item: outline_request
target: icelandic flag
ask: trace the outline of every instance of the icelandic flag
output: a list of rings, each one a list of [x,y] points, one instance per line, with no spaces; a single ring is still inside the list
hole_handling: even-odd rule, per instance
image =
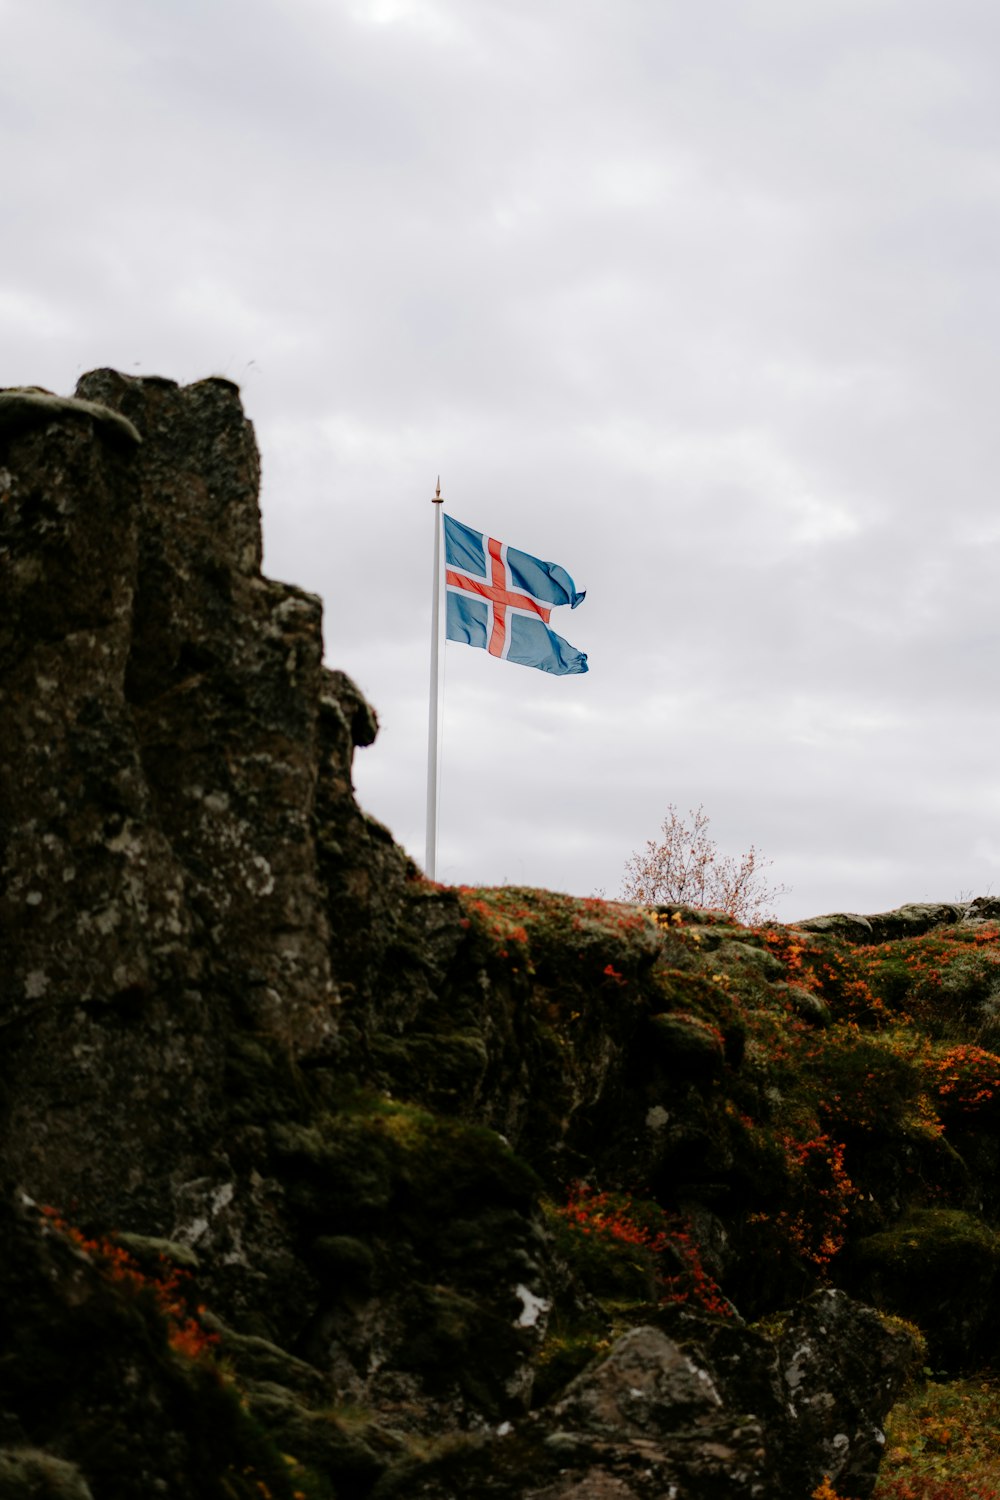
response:
[[[585,599],[585,592],[578,592],[570,575],[557,564],[545,562],[487,536],[445,515],[446,591],[446,638],[488,650],[493,656],[560,675],[588,672],[587,656],[548,628],[552,607],[568,603],[573,609]]]

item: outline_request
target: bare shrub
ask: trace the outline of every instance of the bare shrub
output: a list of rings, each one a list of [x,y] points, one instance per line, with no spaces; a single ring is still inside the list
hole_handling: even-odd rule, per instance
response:
[[[722,911],[746,926],[774,919],[770,904],[789,889],[784,885],[769,886],[764,873],[773,861],[763,859],[753,844],[740,858],[721,854],[708,832],[710,820],[702,805],[688,813],[690,822],[683,820],[674,804],[670,804],[658,838],[647,841],[645,849],[634,853],[625,865],[621,899],[647,905],[675,903]]]

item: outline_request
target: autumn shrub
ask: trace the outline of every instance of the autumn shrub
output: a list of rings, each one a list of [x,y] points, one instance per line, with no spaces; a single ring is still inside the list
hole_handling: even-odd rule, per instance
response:
[[[844,1146],[824,1134],[805,1142],[787,1136],[780,1138],[788,1168],[788,1205],[769,1216],[762,1214],[755,1216],[762,1221],[768,1217],[779,1237],[790,1245],[797,1257],[822,1272],[844,1245],[849,1207],[856,1190],[844,1166]]]
[[[825,1475],[819,1485],[812,1491],[810,1500],[844,1500],[832,1486],[828,1475]]]
[[[671,903],[724,911],[735,921],[748,925],[767,920],[772,902],[788,888],[768,885],[764,872],[772,862],[764,859],[753,845],[739,858],[722,854],[708,832],[710,820],[702,805],[689,812],[690,823],[680,816],[675,804],[669,804],[658,839],[648,840],[643,850],[634,852],[625,866],[622,889],[622,899],[648,905]]]
[[[856,1189],[845,1167],[845,1146],[827,1133],[802,1137],[773,1126],[765,1127],[744,1121],[744,1143],[753,1145],[756,1169],[751,1173],[747,1209],[739,1232],[739,1254],[726,1286],[746,1315],[758,1316],[830,1280],[830,1266],[845,1246]]]
[[[872,985],[869,966],[865,957],[855,948],[817,941],[811,936],[792,929],[767,927],[762,930],[761,937],[766,949],[783,964],[787,980],[821,997],[837,1019],[871,1028],[884,1024],[891,1018],[889,1011]]]
[[[602,1192],[577,1183],[571,1190],[566,1203],[554,1209],[555,1218],[562,1231],[556,1242],[584,1283],[595,1295],[678,1304],[687,1303],[727,1317],[732,1309],[705,1268],[688,1222],[680,1216],[666,1213],[654,1203],[637,1200],[627,1194]]]
[[[959,1044],[928,1058],[923,1065],[929,1088],[945,1119],[1000,1114],[1000,1056],[973,1044]]]
[[[122,1246],[107,1236],[88,1237],[77,1227],[66,1222],[56,1210],[43,1205],[41,1211],[51,1225],[88,1256],[107,1280],[137,1297],[148,1299],[164,1321],[170,1347],[187,1358],[197,1359],[218,1344],[218,1335],[208,1332],[199,1321],[200,1307],[193,1305],[190,1277],[171,1263],[165,1256],[159,1256],[154,1270],[146,1269]]]
[[[993,926],[982,929],[960,927],[936,930],[921,936],[882,944],[867,950],[863,958],[873,991],[891,1009],[920,1025],[930,1036],[938,1038],[960,1037],[979,1025],[983,1007],[1000,989],[1000,954],[996,946],[997,929]]]
[[[804,1062],[814,1082],[818,1112],[829,1128],[855,1135],[859,1133],[890,1132],[915,1113],[919,1096],[925,1092],[919,1039],[905,1029],[877,1032],[863,1031],[855,1021],[833,1027],[815,1037]]]

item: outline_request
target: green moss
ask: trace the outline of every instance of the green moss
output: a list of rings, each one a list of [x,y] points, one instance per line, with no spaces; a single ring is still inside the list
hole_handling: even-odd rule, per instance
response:
[[[939,1289],[944,1281],[960,1287],[965,1278],[991,1276],[1000,1266],[1000,1235],[973,1215],[958,1210],[924,1209],[912,1213],[892,1228],[864,1239],[856,1248],[857,1263],[883,1276],[888,1285],[896,1277],[910,1283],[921,1282]]]
[[[914,1102],[925,1090],[925,1082],[911,1030],[899,1026],[876,1033],[862,1032],[854,1025],[840,1023],[821,1034],[803,1059],[814,1086],[819,1112],[825,1124],[854,1137],[858,1132],[891,1134],[914,1116]]]
[[[312,1224],[333,1226],[346,1233],[356,1233],[376,1227],[388,1211],[392,1195],[393,1175],[389,1154],[376,1136],[352,1120],[335,1129],[329,1120],[320,1120],[311,1126],[280,1124],[273,1127],[272,1136],[281,1172],[286,1178],[286,1193],[292,1206]]]
[[[925,1333],[931,1350],[931,1363],[938,1369],[967,1367],[976,1362],[993,1343],[992,1330],[997,1313],[997,1278],[1000,1271],[1000,1236],[975,1216],[958,1210],[928,1209],[912,1212],[893,1228],[865,1238],[853,1248],[850,1271],[853,1288],[865,1301],[916,1323]]]
[[[536,976],[543,985],[554,981],[561,989],[569,989],[575,980],[584,985],[608,983],[609,994],[617,992],[642,977],[662,950],[663,938],[654,917],[646,909],[627,904],[514,887],[458,889],[466,921],[491,953]]]
[[[693,1015],[658,1014],[650,1018],[649,1027],[650,1046],[657,1061],[666,1072],[701,1081],[720,1076],[724,1065],[724,1040],[717,1028]]]
[[[494,1131],[434,1115],[422,1108],[372,1096],[356,1101],[351,1110],[319,1118],[310,1126],[278,1124],[272,1134],[291,1202],[319,1233],[355,1235],[381,1231],[402,1218],[411,1232],[415,1224],[430,1226],[500,1204],[528,1207],[536,1196],[540,1185],[532,1170],[511,1151]]]
[[[289,1482],[306,1493],[307,1500],[340,1500],[367,1495],[380,1474],[389,1466],[389,1457],[369,1444],[365,1430],[352,1430],[343,1424],[332,1410],[311,1410],[279,1386],[265,1384],[255,1388],[247,1399],[252,1417],[280,1449]]]
[[[546,1339],[537,1359],[531,1404],[536,1408],[545,1404],[561,1392],[592,1360],[605,1353],[610,1346],[610,1341],[604,1328],[588,1328],[573,1333],[553,1332]]]
[[[909,1339],[912,1347],[912,1357],[903,1389],[904,1395],[923,1387],[925,1381],[929,1354],[927,1338],[918,1325],[912,1321],[884,1311],[880,1314],[882,1322],[894,1333],[901,1334]]]
[[[314,1240],[312,1246],[312,1257],[319,1273],[326,1279],[332,1279],[347,1289],[365,1291],[371,1288],[375,1272],[375,1256],[368,1243],[358,1238],[342,1235],[321,1235]]]
[[[313,1103],[309,1083],[288,1056],[248,1032],[235,1030],[228,1036],[223,1085],[226,1098],[226,1113],[232,1123],[267,1123],[299,1117],[308,1112]]]
[[[447,1108],[473,1099],[480,1087],[489,1062],[489,1055],[482,1035],[474,1031],[444,1033],[436,1031],[430,1034],[408,1036],[402,1043],[396,1042],[396,1053],[392,1065],[392,1076],[405,1087],[408,1080],[418,1080],[420,1095],[430,1104],[438,1108]],[[405,1058],[405,1069],[400,1066],[401,1056]],[[387,1060],[376,1053],[381,1061]]]

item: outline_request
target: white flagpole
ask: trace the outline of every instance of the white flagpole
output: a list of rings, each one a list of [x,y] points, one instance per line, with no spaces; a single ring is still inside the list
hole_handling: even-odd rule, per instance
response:
[[[432,500],[435,509],[433,583],[432,597],[428,758],[426,817],[426,847],[425,874],[432,882],[436,877],[439,698],[439,660],[441,611],[440,596],[442,509],[443,501],[438,477],[436,493]]]

